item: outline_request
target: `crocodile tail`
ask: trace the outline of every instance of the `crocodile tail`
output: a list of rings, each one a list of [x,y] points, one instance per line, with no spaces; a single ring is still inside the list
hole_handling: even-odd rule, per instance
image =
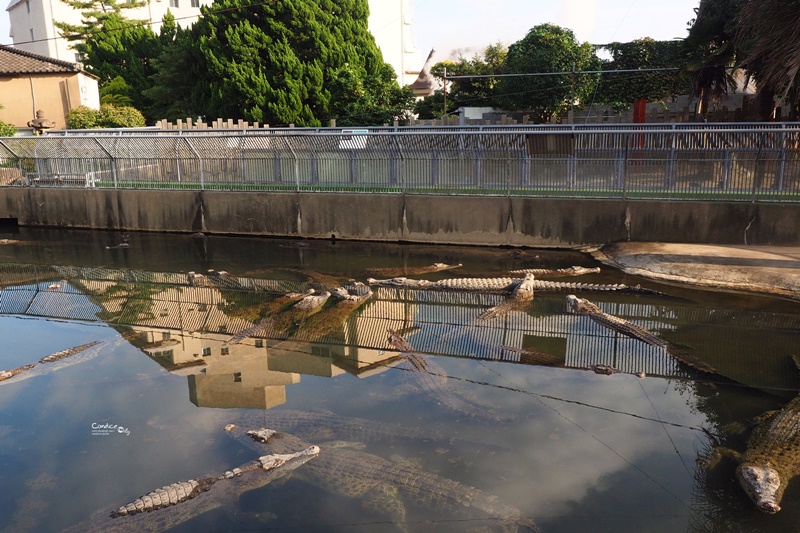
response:
[[[533,519],[526,517],[517,517],[503,521],[502,531],[515,531],[518,533],[538,533],[540,530]]]
[[[134,514],[154,511],[166,507],[178,504],[193,498],[199,494],[208,490],[217,480],[213,478],[205,477],[171,484],[151,492],[123,506],[110,514],[111,518],[117,518]]]

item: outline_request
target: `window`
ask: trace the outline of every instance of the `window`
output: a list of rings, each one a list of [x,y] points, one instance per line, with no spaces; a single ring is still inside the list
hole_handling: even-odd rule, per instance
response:
[[[179,0],[170,0],[169,2],[169,6],[174,8],[178,8],[179,6]]]
[[[229,353],[229,348],[227,347],[222,347],[221,350],[221,355],[228,355]]]
[[[255,346],[256,348],[260,348],[263,347],[263,340],[261,339],[256,339],[255,342]]]
[[[212,355],[211,354],[211,348],[209,347],[203,348],[202,353],[202,354],[204,357]]]
[[[162,332],[162,340],[166,340],[170,339],[171,333],[169,332]]]
[[[75,58],[74,62],[79,63],[83,62],[82,61],[82,57],[80,53],[75,53],[74,58],[75,56]]]
[[[241,376],[241,372],[236,372],[232,375],[234,375],[234,382],[241,382],[242,380]]]
[[[195,8],[199,8],[200,6],[200,1],[198,0],[191,0],[191,7]]]

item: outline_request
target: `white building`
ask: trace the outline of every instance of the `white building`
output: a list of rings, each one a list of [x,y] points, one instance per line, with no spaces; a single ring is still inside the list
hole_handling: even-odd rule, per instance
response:
[[[80,12],[75,10],[60,0],[11,0],[7,8],[10,24],[10,36],[15,46],[23,50],[64,61],[75,62],[80,59],[66,40],[60,37],[52,21],[80,24],[81,18]],[[413,15],[410,0],[370,0],[369,28],[382,52],[385,61],[394,67],[401,85],[411,84],[419,73],[421,61],[413,39]],[[145,7],[129,10],[125,14],[127,18],[150,21],[154,31],[158,32],[162,18],[169,9],[180,25],[186,27],[197,21],[201,5],[210,5],[212,0],[149,0]]]

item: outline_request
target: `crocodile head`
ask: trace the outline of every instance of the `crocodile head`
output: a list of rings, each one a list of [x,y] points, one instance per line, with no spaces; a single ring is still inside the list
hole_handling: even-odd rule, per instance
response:
[[[761,512],[776,514],[781,508],[779,504],[784,490],[779,473],[767,464],[744,463],[737,468],[736,474],[742,487]]]

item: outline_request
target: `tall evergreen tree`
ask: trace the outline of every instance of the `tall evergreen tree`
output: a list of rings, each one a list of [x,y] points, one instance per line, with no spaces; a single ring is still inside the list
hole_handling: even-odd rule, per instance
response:
[[[99,77],[99,85],[106,94],[121,94],[130,99],[129,104],[142,111],[148,105],[143,93],[153,85],[150,78],[155,72],[153,60],[159,56],[162,50],[162,46],[157,35],[148,26],[136,25],[115,12],[104,19],[102,31],[97,31],[87,36],[83,44],[85,53],[85,67],[87,71]]]
[[[173,121],[202,114],[203,110],[196,110],[192,105],[192,92],[197,82],[195,74],[200,57],[195,47],[191,29],[186,29],[176,26],[172,14],[168,11],[163,20],[159,37],[163,50],[160,56],[153,61],[155,71],[150,78],[152,86],[142,92],[147,101],[146,114],[151,121],[166,119]]]
[[[72,43],[71,47],[77,51],[81,56],[85,57],[87,52],[86,45],[87,38],[105,31],[104,27],[107,20],[112,17],[125,18],[123,13],[127,10],[147,6],[147,0],[60,0],[73,9],[81,13],[82,19],[80,24],[71,24],[61,21],[54,21],[54,26],[60,30],[60,35]],[[129,20],[128,24],[143,24],[148,21],[136,20]]]
[[[213,117],[233,117],[277,125],[317,126],[341,112],[351,113],[343,99],[358,100],[358,95],[338,94],[336,103],[331,100],[331,88],[342,81],[337,75],[355,76],[356,80],[366,84],[374,76],[383,81],[384,61],[367,26],[368,0],[289,0],[252,4],[243,0],[218,0],[211,9],[203,7],[203,17],[195,24],[193,34],[200,57],[194,72],[197,79],[192,95],[192,106]]]

